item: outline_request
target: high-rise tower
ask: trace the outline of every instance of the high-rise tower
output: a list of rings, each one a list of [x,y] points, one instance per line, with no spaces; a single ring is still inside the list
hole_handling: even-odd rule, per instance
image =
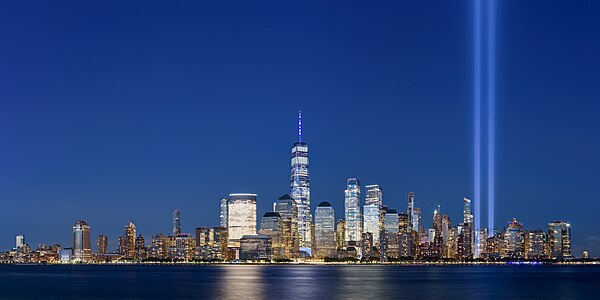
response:
[[[300,240],[300,247],[305,248],[311,248],[310,211],[310,194],[309,171],[308,149],[308,145],[302,141],[302,119],[301,112],[298,113],[298,141],[294,143],[292,150],[290,186],[290,195],[296,202],[298,209],[298,229]]]
[[[346,246],[355,247],[360,244],[362,233],[362,217],[360,203],[360,181],[356,178],[348,178],[347,183],[347,188],[345,191],[345,208],[346,230],[345,236]]]
[[[181,228],[181,214],[179,210],[174,210],[173,214],[172,227],[172,236],[177,236],[182,233]]]
[[[91,250],[90,231],[90,227],[88,223],[80,220],[76,222],[73,226],[73,259],[78,262],[87,262],[91,260],[92,254]]]

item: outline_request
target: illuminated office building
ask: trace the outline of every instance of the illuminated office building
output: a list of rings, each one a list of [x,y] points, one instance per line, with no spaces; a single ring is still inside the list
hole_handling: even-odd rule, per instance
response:
[[[309,169],[308,144],[302,141],[302,124],[301,113],[299,113],[298,120],[298,141],[294,143],[292,150],[290,185],[290,195],[296,202],[298,209],[298,229],[300,241],[299,243],[301,248],[307,248],[304,250],[310,252],[312,238],[310,234],[310,192]]]
[[[272,257],[271,239],[265,235],[243,235],[240,240],[240,260],[261,260],[270,261]]]
[[[88,223],[81,220],[76,222],[73,226],[73,247],[72,251],[73,255],[73,260],[77,262],[89,262],[92,257],[91,243],[90,236],[90,227]]]
[[[145,240],[142,236],[141,233],[135,240],[135,244],[134,248],[135,250],[134,259],[138,261],[144,260],[144,259],[148,258],[148,250],[145,244]]]
[[[181,226],[181,214],[179,210],[174,210],[173,214],[172,227],[172,236],[176,236],[182,233]]]
[[[125,227],[125,234],[119,238],[119,252],[123,257],[132,259],[135,258],[135,248],[136,230],[136,226],[130,221]]]
[[[414,203],[414,199],[415,193],[413,192],[409,192],[408,195],[408,206],[407,210],[409,226],[411,229],[418,232],[419,231],[418,224],[417,222],[415,225],[414,218],[414,207],[415,209]]]
[[[219,226],[222,227],[227,228],[227,220],[228,198],[221,198],[220,201],[220,207]]]
[[[457,227],[457,258],[460,260],[469,260],[473,258],[473,229],[471,223],[460,223]]]
[[[152,236],[151,249],[150,247],[149,253],[149,257],[157,259],[166,259],[167,255],[167,244],[165,236],[162,234],[159,234]]]
[[[360,202],[360,181],[356,178],[348,178],[347,183],[347,188],[345,191],[345,211],[346,231],[345,236],[346,246],[355,248],[359,246],[362,235],[362,220]]]
[[[280,214],[276,212],[266,212],[263,216],[260,223],[260,228],[257,234],[267,236],[270,238],[273,258],[276,259],[284,258],[284,225],[283,220]]]
[[[285,258],[290,259],[297,257],[299,252],[300,241],[298,227],[298,207],[295,200],[287,194],[285,194],[277,199],[274,206],[274,211],[280,215],[282,219],[283,227],[282,233],[283,237],[283,254]]]
[[[383,228],[383,219],[382,221],[383,213],[382,208],[383,206],[382,191],[379,185],[369,185],[365,187],[366,191],[366,199],[365,204],[363,208],[363,232],[367,232],[372,233],[373,242],[376,247],[379,243],[379,233]]]
[[[240,244],[240,239],[245,235],[255,235],[257,224],[256,216],[257,194],[230,194],[228,204],[228,247],[233,248],[239,248]]]
[[[548,231],[549,249],[551,258],[556,259],[571,258],[571,229],[570,224],[562,221],[555,221],[548,224],[549,229]]]
[[[545,232],[541,230],[530,230],[525,233],[525,257],[528,259],[541,259],[546,258],[546,245],[547,245]]]
[[[345,220],[338,220],[336,223],[336,249],[339,251],[343,250],[345,246],[346,241],[345,243],[346,224]]]
[[[399,228],[400,232],[402,232],[409,233],[410,232],[412,228],[409,225],[409,218],[407,213],[404,212],[400,212],[402,213],[399,213]]]
[[[509,222],[504,237],[504,244],[505,248],[504,253],[504,257],[515,259],[519,259],[524,258],[524,232],[523,225],[514,218],[513,221]]]
[[[400,256],[399,249],[399,216],[398,212],[394,209],[388,209],[384,216],[384,234],[386,234],[387,246],[387,252],[388,258],[397,258]]]
[[[195,229],[195,246],[197,247],[212,246],[214,242],[214,230],[213,228],[203,227],[199,227]]]
[[[25,243],[25,239],[24,235],[17,235],[16,238],[16,249],[20,249],[24,247]]]
[[[98,256],[103,255],[108,253],[108,237],[104,235],[99,235],[97,241],[97,254]]]
[[[315,256],[320,258],[331,257],[335,257],[336,253],[336,247],[335,214],[334,209],[329,202],[321,202],[315,210]]]

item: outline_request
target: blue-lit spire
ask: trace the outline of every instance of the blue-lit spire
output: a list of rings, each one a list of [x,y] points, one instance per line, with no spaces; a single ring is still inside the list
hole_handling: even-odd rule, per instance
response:
[[[299,111],[298,116],[298,141],[301,142],[302,142],[302,116],[301,111]]]

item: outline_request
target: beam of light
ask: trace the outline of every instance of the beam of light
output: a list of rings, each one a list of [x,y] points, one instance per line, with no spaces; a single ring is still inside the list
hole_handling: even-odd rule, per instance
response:
[[[481,188],[481,57],[482,53],[481,46],[481,0],[473,0],[473,68],[474,83],[473,87],[474,115],[474,193],[474,223],[475,234],[479,230],[480,226]],[[475,244],[478,245],[479,241],[477,233],[475,236]],[[478,253],[478,247],[475,247],[475,248]]]
[[[487,73],[487,95],[488,101],[487,148],[488,152],[487,157],[488,161],[487,165],[488,169],[488,234],[493,235],[494,228],[495,174],[495,93],[495,70],[496,66],[495,61],[496,40],[495,42],[496,32],[496,4],[495,0],[489,0],[487,12],[488,12],[487,27],[488,34],[487,37],[487,66],[488,64]]]

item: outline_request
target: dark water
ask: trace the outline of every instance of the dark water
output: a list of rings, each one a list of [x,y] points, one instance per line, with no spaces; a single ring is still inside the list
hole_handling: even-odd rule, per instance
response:
[[[247,265],[197,266],[66,266],[0,265],[0,298],[7,299],[225,299],[407,299],[600,299],[600,266],[324,266],[290,265],[263,266]]]

